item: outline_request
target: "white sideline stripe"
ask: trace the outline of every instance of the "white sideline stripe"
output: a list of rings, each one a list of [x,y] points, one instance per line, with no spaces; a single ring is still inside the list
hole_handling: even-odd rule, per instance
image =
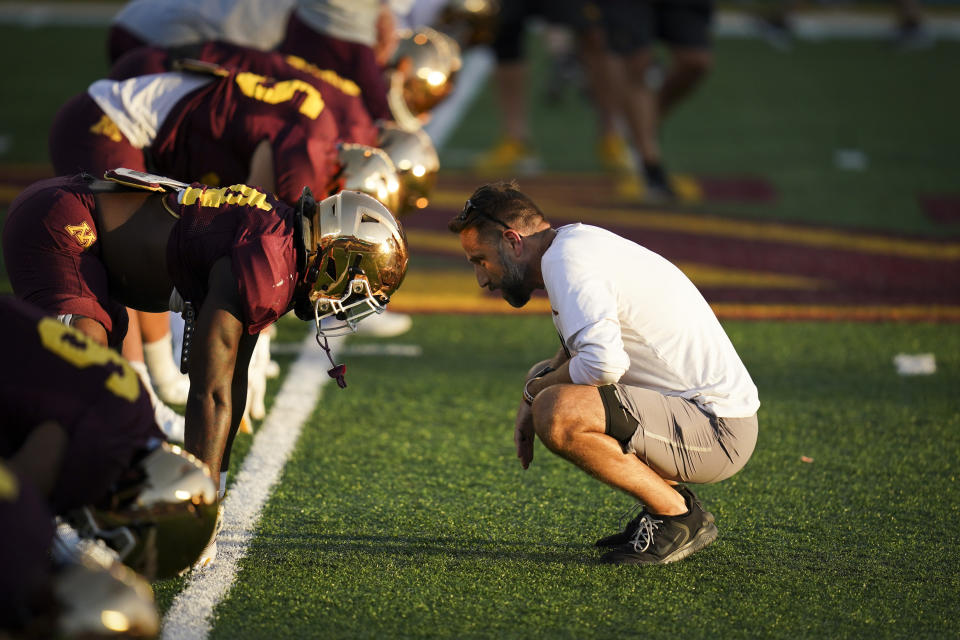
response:
[[[291,367],[268,415],[255,436],[253,444],[225,500],[223,528],[218,538],[218,555],[213,565],[206,570],[192,572],[183,590],[177,595],[163,620],[162,638],[166,640],[204,640],[212,628],[211,616],[216,605],[225,598],[235,580],[239,566],[253,537],[262,509],[279,478],[281,472],[300,435],[304,423],[312,413],[323,386],[332,379],[326,374],[328,364],[324,352],[315,346],[315,337],[312,333],[299,345],[300,355]],[[344,338],[330,339],[331,349],[336,353],[342,345]]]

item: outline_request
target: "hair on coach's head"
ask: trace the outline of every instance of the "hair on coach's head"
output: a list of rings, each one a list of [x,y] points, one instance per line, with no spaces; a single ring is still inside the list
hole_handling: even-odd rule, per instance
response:
[[[547,220],[541,211],[531,199],[520,191],[516,181],[501,181],[487,184],[477,188],[467,201],[462,211],[449,222],[448,229],[455,234],[469,228],[477,228],[481,234],[500,232],[505,229],[512,229],[522,233],[529,229],[538,227]]]

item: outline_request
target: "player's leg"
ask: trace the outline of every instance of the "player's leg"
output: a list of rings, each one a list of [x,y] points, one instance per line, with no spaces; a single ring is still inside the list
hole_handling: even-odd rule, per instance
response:
[[[480,172],[493,175],[511,171],[526,171],[535,169],[536,161],[532,146],[526,106],[528,77],[528,66],[525,59],[524,42],[526,27],[534,10],[531,0],[519,0],[503,4],[493,45],[496,63],[493,77],[500,119],[501,140],[479,158],[475,168]]]
[[[174,361],[169,312],[159,313],[150,313],[137,311],[130,315],[136,315],[142,341],[143,360],[146,365],[158,396],[165,402],[177,404],[185,404],[189,387],[189,377],[180,372],[178,365]]]
[[[596,387],[580,385],[554,385],[538,394],[533,406],[534,424],[538,437],[545,446],[603,482],[626,493],[643,502],[654,512],[666,515],[676,515],[685,511],[682,497],[661,477],[636,456],[624,453],[618,441],[607,432],[605,408]]]
[[[672,56],[671,63],[658,94],[657,108],[661,124],[675,107],[690,95],[702,82],[713,67],[714,59],[712,48],[711,26],[713,18],[713,5],[711,1],[700,4],[662,3],[659,8],[659,37],[670,47]]]

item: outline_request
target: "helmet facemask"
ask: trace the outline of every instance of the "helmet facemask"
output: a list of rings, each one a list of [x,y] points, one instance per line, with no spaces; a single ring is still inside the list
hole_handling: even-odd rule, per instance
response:
[[[387,208],[372,196],[356,191],[342,191],[316,204],[306,189],[298,207],[302,220],[301,233],[307,265],[303,284],[310,289],[296,303],[297,316],[306,321],[311,315],[316,327],[318,344],[326,351],[334,367],[330,373],[343,388],[343,366],[334,364],[327,343],[328,338],[353,333],[363,319],[375,313],[381,313],[405,276],[408,260],[407,244],[402,228]],[[335,321],[322,322],[332,317]]]

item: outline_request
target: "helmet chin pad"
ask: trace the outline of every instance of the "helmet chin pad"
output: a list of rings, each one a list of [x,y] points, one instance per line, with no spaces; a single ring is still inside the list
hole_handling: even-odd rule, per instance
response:
[[[358,325],[361,320],[375,313],[382,313],[385,309],[386,302],[379,301],[373,294],[368,280],[365,275],[355,273],[346,292],[341,298],[334,298],[321,296],[316,301],[314,307],[314,318],[318,335],[324,337],[332,337],[345,335],[355,332]],[[341,322],[324,328],[321,320],[333,317]]]

